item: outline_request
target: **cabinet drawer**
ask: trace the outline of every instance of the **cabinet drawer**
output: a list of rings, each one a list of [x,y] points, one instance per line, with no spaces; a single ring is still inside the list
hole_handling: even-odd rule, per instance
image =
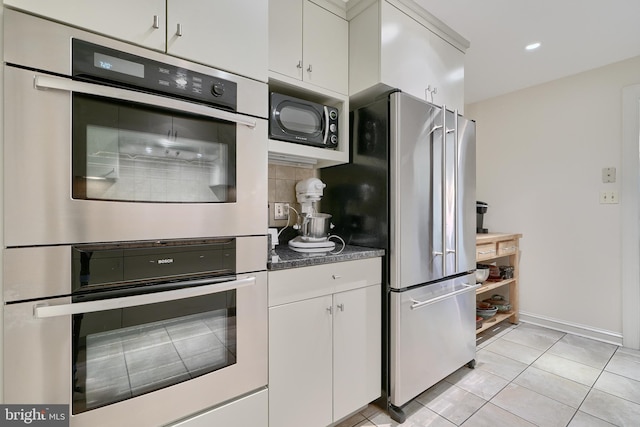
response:
[[[517,244],[515,240],[509,240],[505,241],[502,241],[497,243],[497,255],[500,256],[508,255],[516,253],[517,249]]]
[[[496,247],[496,243],[488,243],[484,244],[476,245],[476,259],[479,261],[488,259],[493,258],[497,255]]]
[[[301,300],[368,286],[381,283],[381,258],[375,258],[349,261],[277,271],[268,272],[269,284],[269,307]]]

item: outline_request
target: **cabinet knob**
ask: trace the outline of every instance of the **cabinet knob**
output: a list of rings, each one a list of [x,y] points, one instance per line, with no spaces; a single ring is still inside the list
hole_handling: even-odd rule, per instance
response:
[[[310,74],[312,71],[312,65],[310,64],[307,69],[307,70]]]
[[[158,15],[154,15],[153,18],[153,27],[154,29],[158,29],[160,28],[159,17]]]
[[[302,60],[299,60],[299,61],[296,67],[299,69],[302,69],[303,67]]]
[[[333,311],[332,308],[334,307],[330,306],[326,309],[328,311],[330,315],[331,315]]]
[[[338,304],[337,307],[340,311],[344,311],[344,304]]]
[[[183,35],[182,26],[179,22],[177,25],[176,34],[179,38],[180,37]]]

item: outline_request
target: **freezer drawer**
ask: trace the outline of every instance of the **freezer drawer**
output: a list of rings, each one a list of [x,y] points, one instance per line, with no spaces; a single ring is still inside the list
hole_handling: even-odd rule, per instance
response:
[[[430,387],[475,358],[475,293],[476,285],[474,275],[466,275],[458,278],[444,281],[401,292],[391,292],[391,353],[390,404],[400,407]]]

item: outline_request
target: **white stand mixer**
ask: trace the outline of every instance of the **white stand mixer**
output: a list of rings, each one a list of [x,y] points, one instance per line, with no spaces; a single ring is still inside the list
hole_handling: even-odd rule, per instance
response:
[[[298,222],[294,227],[299,231],[301,235],[289,241],[288,245],[292,250],[311,253],[330,252],[335,249],[335,243],[329,240],[330,237],[335,237],[342,241],[344,249],[344,242],[337,236],[330,236],[329,231],[334,225],[330,223],[331,215],[317,212],[315,206],[316,202],[320,201],[323,195],[323,189],[327,186],[322,181],[316,178],[308,178],[297,183],[295,188],[297,201],[301,204],[301,211],[299,215]]]

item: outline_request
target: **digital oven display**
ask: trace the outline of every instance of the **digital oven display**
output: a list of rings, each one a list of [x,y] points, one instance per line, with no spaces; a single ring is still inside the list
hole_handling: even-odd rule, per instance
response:
[[[145,69],[143,64],[130,61],[96,52],[94,54],[94,66],[101,69],[112,71],[140,78],[144,78]]]

